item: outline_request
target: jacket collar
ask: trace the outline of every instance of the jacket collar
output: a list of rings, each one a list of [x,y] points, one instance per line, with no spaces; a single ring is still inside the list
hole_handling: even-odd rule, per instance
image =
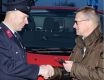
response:
[[[22,48],[23,48],[22,44],[20,42],[14,35],[12,31],[3,23],[1,23],[0,26],[5,33],[8,38],[11,39],[17,43],[17,45],[21,47]]]
[[[101,38],[101,33],[99,29],[99,27],[97,27],[89,36],[84,39],[84,42],[86,46],[92,45],[91,44],[96,42],[96,39],[97,41],[100,36]]]
[[[11,30],[11,31],[14,35],[15,32],[11,27],[4,22],[1,22],[10,30]]]
[[[14,36],[12,31],[3,23],[0,24],[2,29],[6,34],[8,38],[12,38]]]
[[[88,46],[95,42],[96,42],[96,41],[100,36],[101,38],[101,33],[99,29],[99,27],[97,27],[90,35],[83,40],[81,36],[78,36],[76,40],[77,45],[82,48],[85,46],[87,47]]]

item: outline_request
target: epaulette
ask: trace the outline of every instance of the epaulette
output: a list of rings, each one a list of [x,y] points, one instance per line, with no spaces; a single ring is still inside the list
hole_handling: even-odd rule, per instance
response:
[[[9,29],[5,31],[7,36],[9,37],[7,38],[12,38],[13,36],[13,34]]]
[[[13,36],[13,34],[9,29],[5,30],[1,27],[0,28],[0,32],[3,32],[1,31],[5,32],[8,38],[12,38]]]

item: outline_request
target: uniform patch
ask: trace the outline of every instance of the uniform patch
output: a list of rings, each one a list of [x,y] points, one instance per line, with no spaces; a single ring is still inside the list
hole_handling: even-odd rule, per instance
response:
[[[8,37],[8,38],[12,38],[13,37],[13,33],[9,30],[7,30],[6,33]]]

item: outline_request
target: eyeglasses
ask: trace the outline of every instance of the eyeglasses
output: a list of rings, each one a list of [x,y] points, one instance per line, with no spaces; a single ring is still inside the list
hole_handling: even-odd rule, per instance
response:
[[[78,26],[78,22],[88,21],[88,19],[84,20],[76,21],[75,19],[74,24],[75,22]]]

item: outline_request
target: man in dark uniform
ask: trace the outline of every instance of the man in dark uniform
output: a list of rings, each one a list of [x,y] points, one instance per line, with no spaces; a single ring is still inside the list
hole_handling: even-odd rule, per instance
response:
[[[53,74],[49,73],[52,68],[51,66],[47,65],[43,65],[39,66],[34,64],[34,65],[27,64],[26,61],[26,52],[24,47],[22,43],[22,41],[17,31],[21,31],[25,24],[28,24],[28,19],[27,21],[28,16],[27,13],[29,12],[29,8],[28,4],[26,0],[12,0],[8,5],[8,12],[7,10],[6,15],[4,20],[0,25],[0,80],[36,80],[39,75],[41,75],[46,79],[51,76],[48,76]]]

